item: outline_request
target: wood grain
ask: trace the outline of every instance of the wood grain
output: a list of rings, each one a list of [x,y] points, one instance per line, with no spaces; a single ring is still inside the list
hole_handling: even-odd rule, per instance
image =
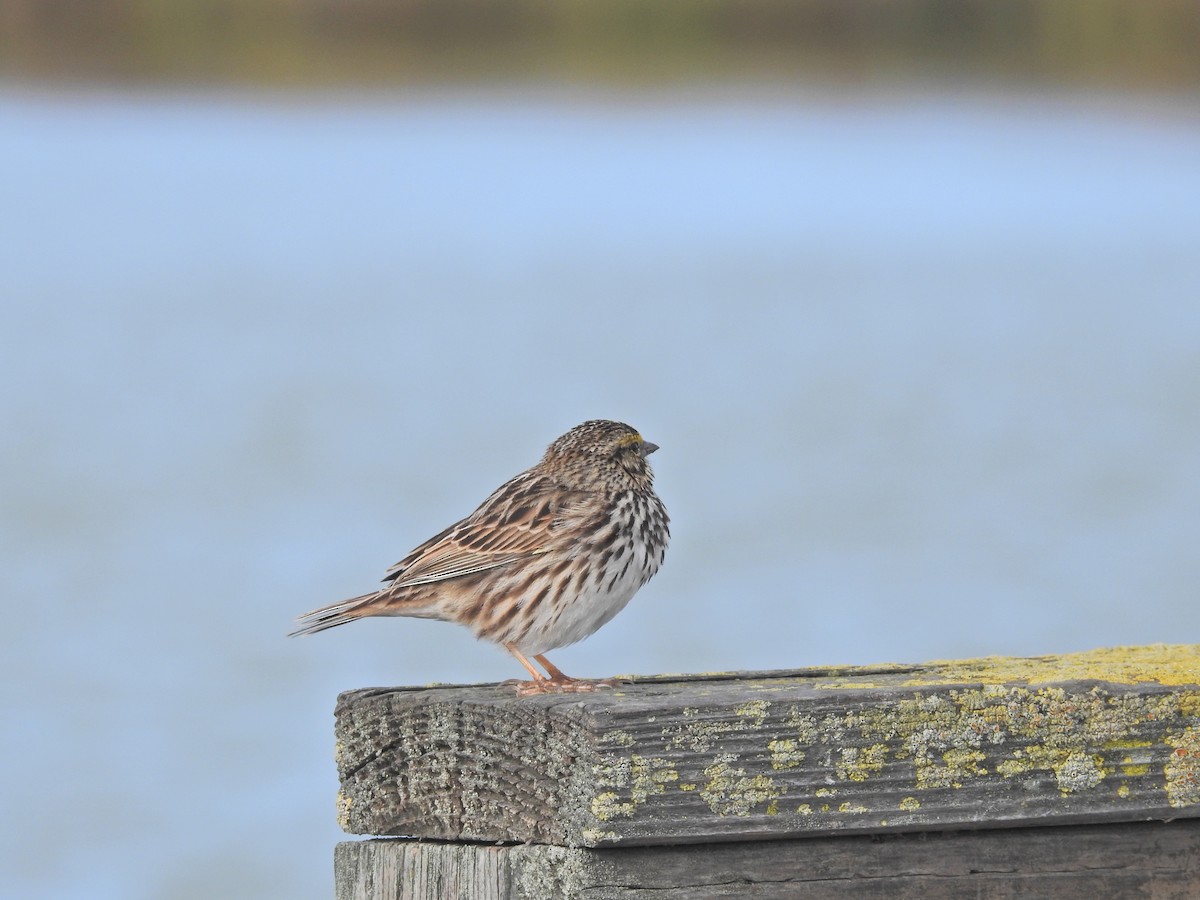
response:
[[[520,697],[506,684],[350,691],[338,699],[336,726],[342,826],[351,833],[463,840],[534,842],[576,847],[766,840],[803,836],[1179,819],[1200,816],[1200,646],[1122,647],[1069,656],[928,663],[923,665],[645,678],[595,693]]]
[[[729,843],[714,845],[576,849],[537,845],[446,844],[393,839],[344,842],[335,849],[336,900],[710,900],[751,897],[761,900],[955,900],[1089,900],[1138,897],[1147,900],[1193,900],[1200,895],[1200,819],[1172,822],[1058,827],[924,834],[898,834]]]

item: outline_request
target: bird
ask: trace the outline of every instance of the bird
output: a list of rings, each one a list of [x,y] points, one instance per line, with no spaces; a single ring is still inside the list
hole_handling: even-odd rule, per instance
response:
[[[588,420],[553,440],[538,463],[499,486],[475,511],[418,546],[384,573],[383,588],[302,614],[291,636],[312,634],[358,619],[375,616],[402,616],[446,621],[469,627],[477,638],[498,644],[514,656],[533,680],[516,682],[520,694],[587,691],[613,682],[570,678],[551,663],[544,654],[582,640],[611,620],[662,566],[670,536],[668,511],[653,489],[653,474],[647,458],[659,448],[627,424],[609,420]]]

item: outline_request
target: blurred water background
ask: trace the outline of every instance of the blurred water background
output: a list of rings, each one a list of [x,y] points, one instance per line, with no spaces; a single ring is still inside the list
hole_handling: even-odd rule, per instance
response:
[[[1200,641],[1200,122],[1194,5],[1177,3],[901,3],[427,4],[423,3],[6,3],[0,23],[0,269],[2,692],[0,895],[27,898],[330,897],[335,841],[331,711],[337,691],[365,686],[506,679],[522,673],[506,655],[447,624],[378,619],[297,642],[284,639],[294,614],[370,588],[392,562],[536,459],[550,440],[586,417],[626,419],[663,448],[653,459],[675,533],[664,571],[604,631],[552,658],[575,675],[747,669],[1073,651],[1113,644]]]

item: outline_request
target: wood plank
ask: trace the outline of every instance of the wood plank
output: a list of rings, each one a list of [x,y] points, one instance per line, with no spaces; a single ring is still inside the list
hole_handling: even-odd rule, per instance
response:
[[[1200,895],[1200,819],[1171,822],[1078,826],[943,833],[829,837],[710,845],[575,849],[538,845],[448,844],[389,839],[343,842],[335,850],[336,900],[590,900],[712,900],[747,897],[765,900],[957,900],[966,896],[980,900],[1090,900],[1130,896],[1154,900],[1193,900]]]
[[[553,843],[569,847],[704,842],[828,834],[1172,819],[1200,814],[1200,646],[1157,645],[1033,659],[1002,658],[905,666],[646,678],[596,693],[519,697],[506,685],[350,691],[339,698],[336,721],[341,823],[351,833],[454,839]]]

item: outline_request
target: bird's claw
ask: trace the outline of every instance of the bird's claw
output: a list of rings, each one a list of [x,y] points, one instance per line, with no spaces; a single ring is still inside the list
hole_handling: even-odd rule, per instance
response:
[[[614,679],[591,680],[565,677],[561,679],[550,679],[546,678],[534,681],[510,681],[504,683],[516,686],[518,696],[530,696],[540,694],[563,693],[580,693],[591,692],[604,688],[615,688],[619,683]]]

